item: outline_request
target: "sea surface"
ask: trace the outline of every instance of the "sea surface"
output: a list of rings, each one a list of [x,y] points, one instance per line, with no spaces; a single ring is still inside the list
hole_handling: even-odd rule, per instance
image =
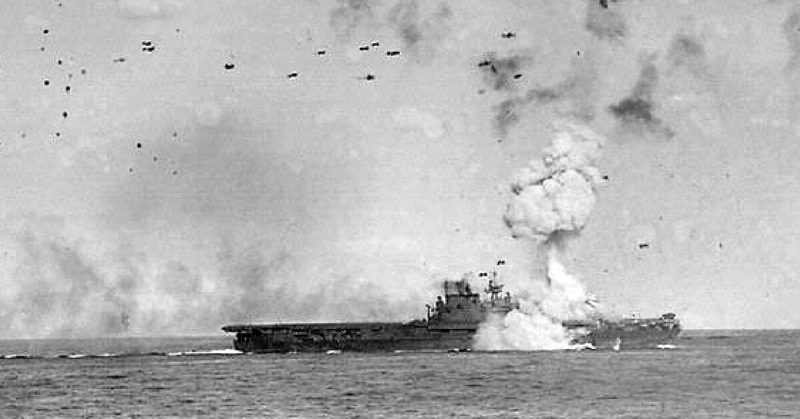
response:
[[[274,354],[256,355],[234,354],[229,337],[72,340],[0,341],[0,385],[0,417],[106,417],[110,416],[271,417],[660,417],[800,417],[800,330],[782,331],[686,331],[675,349],[644,350],[531,352]]]

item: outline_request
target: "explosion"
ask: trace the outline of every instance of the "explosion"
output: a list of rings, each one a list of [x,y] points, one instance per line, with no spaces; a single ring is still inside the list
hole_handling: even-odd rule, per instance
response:
[[[601,180],[599,172],[594,165],[599,156],[602,145],[602,138],[588,128],[560,121],[555,124],[556,132],[551,145],[544,150],[542,158],[531,162],[529,166],[519,171],[511,185],[513,196],[504,218],[514,237],[526,237],[539,242],[547,242],[559,232],[578,231],[584,226],[594,206],[595,200],[595,189]]]
[[[547,248],[548,260],[547,279],[544,298],[537,300],[528,298],[520,301],[520,309],[509,312],[504,318],[490,318],[480,326],[475,338],[475,348],[485,350],[549,350],[570,348],[570,337],[560,323],[564,320],[586,319],[592,315],[592,299],[581,282],[569,274],[559,260],[559,243],[563,241],[565,233],[580,231],[587,221],[595,203],[595,189],[602,180],[595,164],[600,155],[604,139],[589,128],[566,121],[558,121],[554,124],[555,132],[551,145],[544,149],[542,157],[521,170],[511,183],[512,198],[504,218],[514,238],[526,238]]]

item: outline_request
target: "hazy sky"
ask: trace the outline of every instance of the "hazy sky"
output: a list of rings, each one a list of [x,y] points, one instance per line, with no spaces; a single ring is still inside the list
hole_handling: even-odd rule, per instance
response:
[[[608,2],[564,1],[358,1],[21,0],[4,2],[0,30],[0,337],[218,332],[222,324],[238,321],[405,319],[422,314],[442,278],[490,268],[502,257],[510,286],[542,278],[543,250],[530,242],[512,239],[503,221],[512,175],[550,143],[553,120],[566,119],[588,125],[607,139],[598,167],[608,179],[598,190],[596,207],[582,233],[567,242],[567,268],[607,305],[620,312],[655,315],[674,310],[689,328],[800,328],[800,180],[800,9],[793,3],[739,1]]]

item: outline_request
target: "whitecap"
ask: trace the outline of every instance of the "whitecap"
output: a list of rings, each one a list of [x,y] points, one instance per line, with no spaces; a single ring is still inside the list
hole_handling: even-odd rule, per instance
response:
[[[593,344],[589,343],[585,343],[583,344],[578,344],[574,345],[571,349],[578,351],[580,351],[585,349],[596,350],[596,348]]]
[[[213,355],[239,355],[244,352],[233,349],[218,349],[216,350],[197,351],[173,352],[167,353],[167,356],[190,356]]]
[[[3,358],[6,359],[29,359],[32,357],[28,354],[23,354],[25,353],[21,354],[11,354],[3,355]]]

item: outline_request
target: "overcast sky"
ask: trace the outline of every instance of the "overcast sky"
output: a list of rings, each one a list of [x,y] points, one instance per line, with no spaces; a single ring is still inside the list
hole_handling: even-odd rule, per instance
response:
[[[623,314],[657,315],[674,310],[689,328],[800,328],[800,185],[796,163],[800,157],[800,9],[791,2],[711,1],[640,2],[532,1],[357,1],[23,0],[3,2],[0,29],[0,337],[186,333],[217,333],[222,324],[239,321],[406,319],[421,315],[442,278],[490,268],[501,258],[511,288],[542,277],[545,257],[537,244],[512,238],[503,222],[511,177],[550,144],[553,120],[565,119],[589,126],[607,139],[598,167],[608,180],[598,189],[596,206],[583,232],[566,243],[566,267],[608,306]]]

